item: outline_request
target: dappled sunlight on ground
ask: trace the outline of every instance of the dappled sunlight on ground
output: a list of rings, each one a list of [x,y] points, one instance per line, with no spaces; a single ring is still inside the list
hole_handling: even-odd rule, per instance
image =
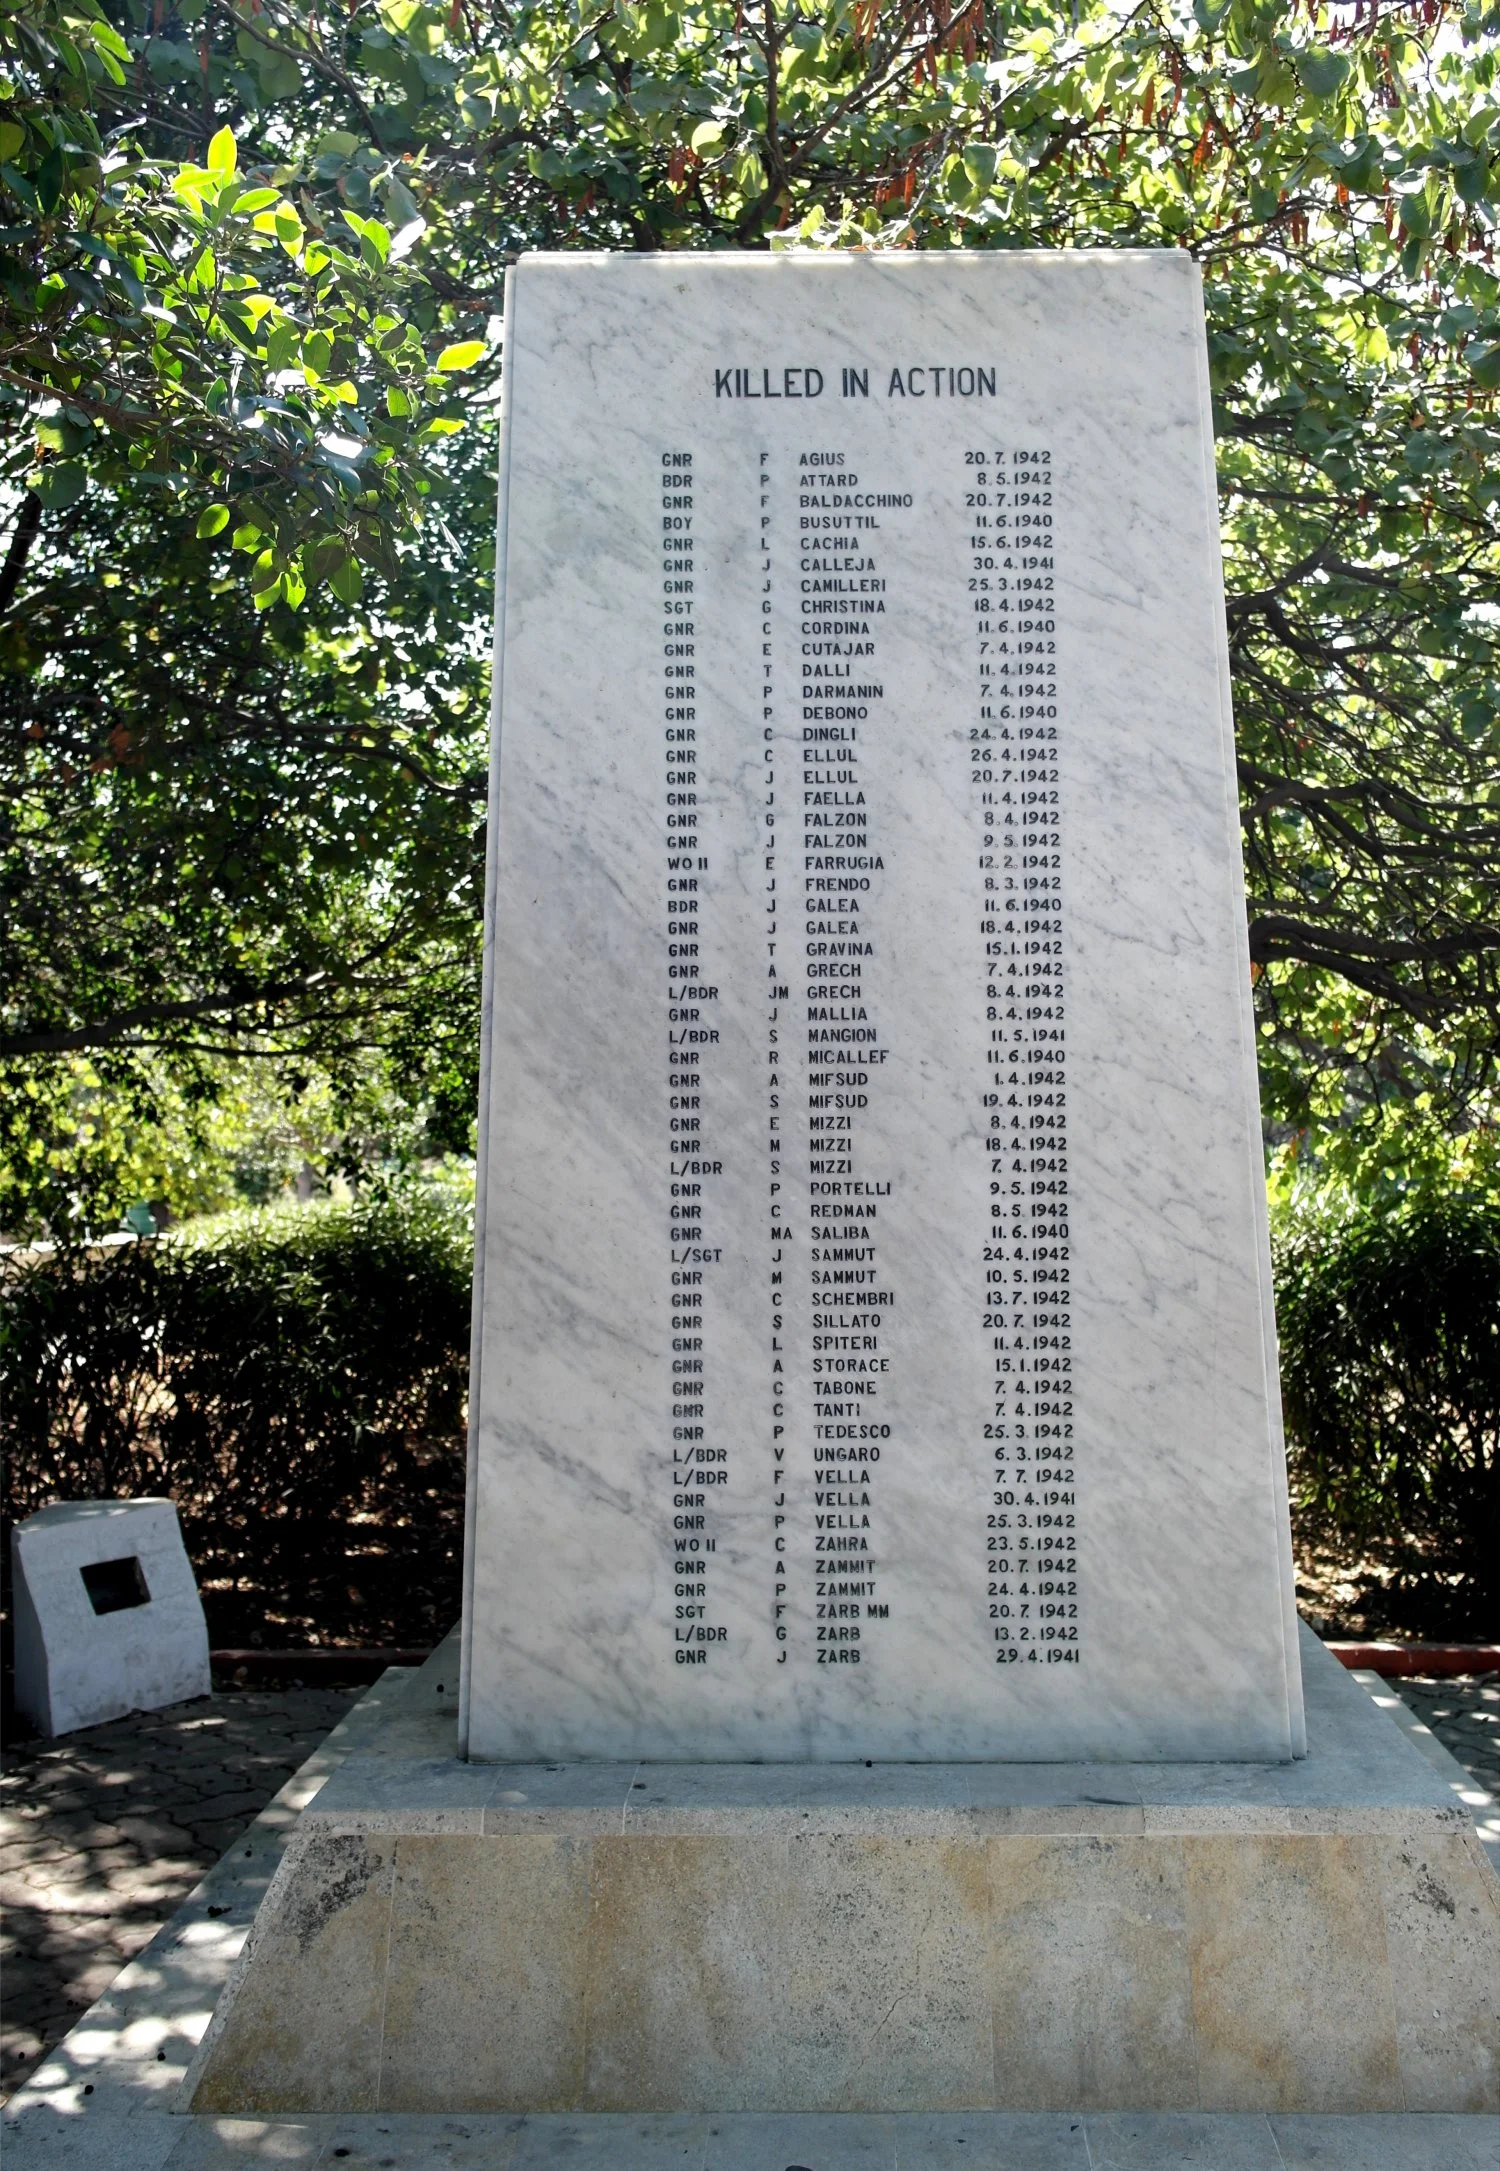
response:
[[[174,1912],[188,1892],[346,1712],[358,1691],[306,1688],[283,1691],[235,1691],[94,1727],[48,1741],[14,1741],[6,1748],[0,1780],[0,1966],[3,1970],[3,2006],[0,2010],[0,2093],[9,2093]]]

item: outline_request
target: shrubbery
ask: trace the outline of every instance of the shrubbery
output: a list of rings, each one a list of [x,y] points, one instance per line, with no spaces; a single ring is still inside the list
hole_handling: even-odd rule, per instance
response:
[[[1363,1205],[1343,1219],[1326,1211],[1291,1219],[1276,1242],[1278,1316],[1295,1522],[1302,1539],[1328,1544],[1377,1571],[1376,1614],[1421,1633],[1466,1639],[1493,1634],[1500,1622],[1500,1209],[1484,1198],[1446,1195],[1407,1205]]]
[[[459,1604],[471,1230],[466,1205],[437,1191],[413,1189],[368,1202],[242,1214],[180,1238],[33,1255],[9,1271],[3,1290],[0,1377],[6,1415],[5,1519],[21,1518],[50,1499],[164,1493],[177,1500],[217,1641],[302,1642],[311,1630],[361,1641],[417,1642],[450,1626]]]
[[[7,1432],[4,1507],[7,1521],[57,1498],[165,1492],[178,1501],[216,1642],[333,1640],[422,1643],[449,1627],[459,1608],[471,1229],[466,1201],[415,1188],[361,1204],[241,1214],[178,1239],[30,1256],[11,1268],[3,1285],[0,1374]],[[1388,1625],[1462,1638],[1494,1632],[1500,1617],[1500,1219],[1493,1203],[1449,1196],[1419,1205],[1287,1216],[1277,1239],[1278,1317],[1298,1535],[1372,1569],[1374,1607]]]

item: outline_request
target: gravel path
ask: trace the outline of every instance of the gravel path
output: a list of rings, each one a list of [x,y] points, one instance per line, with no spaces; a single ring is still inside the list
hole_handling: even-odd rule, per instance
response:
[[[9,2094],[177,1908],[185,1896],[347,1711],[359,1690],[231,1691],[44,1741],[19,1742],[7,1747],[0,1768],[0,1969],[4,1975],[0,2011],[0,2100]]]
[[[6,1751],[0,1770],[0,1955],[4,1994],[0,2031],[0,2099],[6,2097],[173,1912],[200,1877],[343,1716],[358,1690],[233,1691],[43,1742],[19,1743]],[[1485,1789],[1500,1797],[1500,1674],[1447,1680],[1409,1679],[1390,1684]]]

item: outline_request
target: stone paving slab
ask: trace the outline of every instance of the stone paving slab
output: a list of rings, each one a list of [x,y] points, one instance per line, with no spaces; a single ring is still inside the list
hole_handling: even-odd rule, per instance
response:
[[[395,2117],[187,2120],[160,2113],[81,2120],[29,2115],[7,2144],[7,2171],[269,2171],[270,2166],[322,2171],[1493,2171],[1500,2158],[1500,2120],[1452,2115],[1289,2116],[1252,2114],[1054,2114],[981,2112],[874,2116],[683,2116]]]
[[[1485,1790],[1500,1798],[1500,1674],[1445,1678],[1409,1677],[1388,1683]]]
[[[1355,1670],[1353,1676],[1441,1777],[1453,1797],[1468,1813],[1493,1866],[1500,1876],[1500,1696],[1500,1677],[1478,1676],[1452,1682],[1422,1679],[1393,1681],[1366,1670]]]
[[[0,2011],[0,2100],[8,2095],[100,1996],[349,1709],[358,1691],[331,1688],[225,1692],[50,1739],[13,1742],[0,1762],[0,1969],[4,1975]]]

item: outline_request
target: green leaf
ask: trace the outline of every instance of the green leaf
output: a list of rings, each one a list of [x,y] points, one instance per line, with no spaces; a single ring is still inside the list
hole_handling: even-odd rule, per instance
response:
[[[352,606],[360,601],[363,587],[361,567],[352,556],[345,556],[343,563],[327,574],[329,585],[340,600]]]
[[[348,556],[347,547],[339,537],[321,539],[307,546],[304,554],[307,580],[312,585],[328,578],[343,565]]]
[[[1262,54],[1256,69],[1254,93],[1263,103],[1289,108],[1296,103],[1297,80],[1285,57],[1277,46],[1268,45]]]
[[[225,126],[212,137],[208,149],[207,163],[209,172],[218,178],[227,178],[235,173],[237,165],[237,151],[235,137],[232,128]]]
[[[268,48],[258,42],[253,61],[262,98],[269,102],[293,97],[302,90],[302,71],[294,55],[284,50]]]
[[[8,121],[0,121],[0,161],[10,161],[26,142],[26,131],[24,127],[16,123]]]
[[[455,373],[470,369],[486,352],[486,343],[482,340],[471,340],[453,344],[443,349],[439,355],[435,367],[438,372]]]
[[[65,164],[61,150],[55,146],[42,160],[36,171],[36,196],[45,211],[51,213],[60,201],[65,175]]]
[[[394,178],[389,178],[381,186],[380,193],[383,204],[394,225],[399,229],[418,221],[422,216],[415,199],[404,185]]]
[[[269,327],[265,336],[266,366],[268,373],[275,373],[294,365],[300,345],[299,328],[290,319],[281,319]]]
[[[566,93],[566,102],[572,110],[591,118],[601,117],[612,109],[616,102],[612,93],[606,85],[593,78],[586,77],[572,81]]]
[[[54,511],[67,509],[83,494],[87,480],[86,470],[79,464],[71,462],[51,462],[30,479],[30,486],[46,509]]]
[[[216,504],[205,509],[198,519],[195,532],[198,537],[204,539],[217,535],[228,525],[231,516],[229,506],[222,504]]]
[[[1305,90],[1314,98],[1322,99],[1333,97],[1349,77],[1351,63],[1346,57],[1324,50],[1309,49],[1293,54],[1293,67]]]
[[[1500,341],[1486,344],[1470,344],[1464,351],[1465,365],[1477,382],[1486,389],[1500,389]]]
[[[1403,462],[1415,474],[1420,475],[1430,473],[1447,464],[1448,449],[1440,435],[1430,430],[1418,429],[1409,435],[1403,448]]]

